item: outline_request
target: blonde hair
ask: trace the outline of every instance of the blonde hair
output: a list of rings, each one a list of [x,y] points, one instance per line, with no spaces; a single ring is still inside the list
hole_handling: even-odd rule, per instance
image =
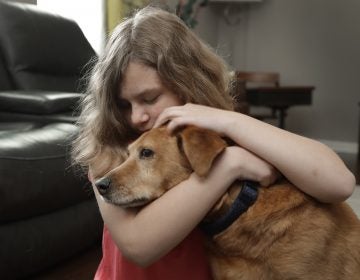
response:
[[[214,53],[210,47],[201,42],[193,32],[175,15],[160,9],[149,6],[138,11],[131,17],[126,19],[115,28],[108,42],[104,52],[99,58],[91,72],[87,92],[81,103],[81,113],[78,121],[79,133],[73,144],[73,160],[85,168],[94,163],[99,156],[108,148],[120,151],[129,141],[137,136],[123,117],[118,102],[118,96],[123,76],[130,61],[140,62],[157,70],[162,82],[186,103],[195,103],[229,110],[233,110],[233,101],[228,93],[229,77],[226,65],[221,58]]]

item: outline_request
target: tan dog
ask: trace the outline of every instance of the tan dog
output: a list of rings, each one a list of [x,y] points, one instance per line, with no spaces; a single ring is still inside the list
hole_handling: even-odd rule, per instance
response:
[[[271,279],[342,279],[360,279],[360,222],[349,206],[345,203],[333,204],[321,204],[285,181],[267,188],[259,188],[257,201],[229,227],[222,232],[209,237],[208,248],[214,279],[242,279],[246,280]],[[154,129],[142,135],[139,139],[129,146],[129,156],[123,163],[95,183],[104,198],[110,202],[123,207],[134,207],[149,203],[186,178],[194,171],[202,177],[206,174],[217,155],[226,147],[226,143],[216,134],[210,131],[193,127],[188,127],[171,137],[164,128]],[[216,218],[229,209],[242,187],[241,182],[236,182],[228,190],[206,217],[207,222]]]

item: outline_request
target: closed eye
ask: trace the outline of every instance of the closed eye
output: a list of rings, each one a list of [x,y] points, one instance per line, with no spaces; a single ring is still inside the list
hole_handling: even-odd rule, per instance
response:
[[[157,96],[151,96],[143,98],[143,102],[146,104],[150,105],[155,103],[160,95],[155,95]]]

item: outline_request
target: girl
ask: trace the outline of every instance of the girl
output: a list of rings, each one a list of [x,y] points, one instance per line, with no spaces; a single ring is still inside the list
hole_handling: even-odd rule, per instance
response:
[[[174,15],[153,7],[148,7],[139,11],[132,17],[120,23],[111,36],[104,53],[99,59],[92,72],[87,94],[82,102],[82,111],[78,124],[81,131],[74,143],[73,155],[75,160],[88,170],[91,182],[98,179],[121,162],[124,156],[126,146],[141,133],[159,125],[166,124],[169,130],[189,124],[210,129],[230,138],[240,146],[228,147],[216,161],[207,177],[201,178],[194,174],[151,204],[141,208],[125,209],[105,202],[94,187],[95,195],[105,224],[103,238],[103,258],[94,278],[99,279],[211,279],[201,241],[202,235],[195,227],[232,182],[237,179],[248,179],[257,181],[264,186],[271,184],[279,177],[279,172],[303,191],[323,202],[335,202],[344,200],[351,195],[355,184],[354,177],[335,153],[320,143],[282,130],[242,114],[233,112],[233,103],[228,91],[228,72],[222,60],[203,43]]]

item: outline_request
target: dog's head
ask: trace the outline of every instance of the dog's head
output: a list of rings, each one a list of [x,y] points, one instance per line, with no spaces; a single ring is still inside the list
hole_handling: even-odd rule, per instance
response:
[[[95,182],[97,188],[106,201],[124,207],[134,207],[144,205],[154,200],[171,188],[187,178],[194,171],[200,176],[205,176],[210,169],[213,162],[217,156],[226,146],[226,142],[217,134],[211,131],[191,126],[189,126],[172,135],[163,127],[153,129],[145,133],[128,147],[128,158],[120,165]]]

